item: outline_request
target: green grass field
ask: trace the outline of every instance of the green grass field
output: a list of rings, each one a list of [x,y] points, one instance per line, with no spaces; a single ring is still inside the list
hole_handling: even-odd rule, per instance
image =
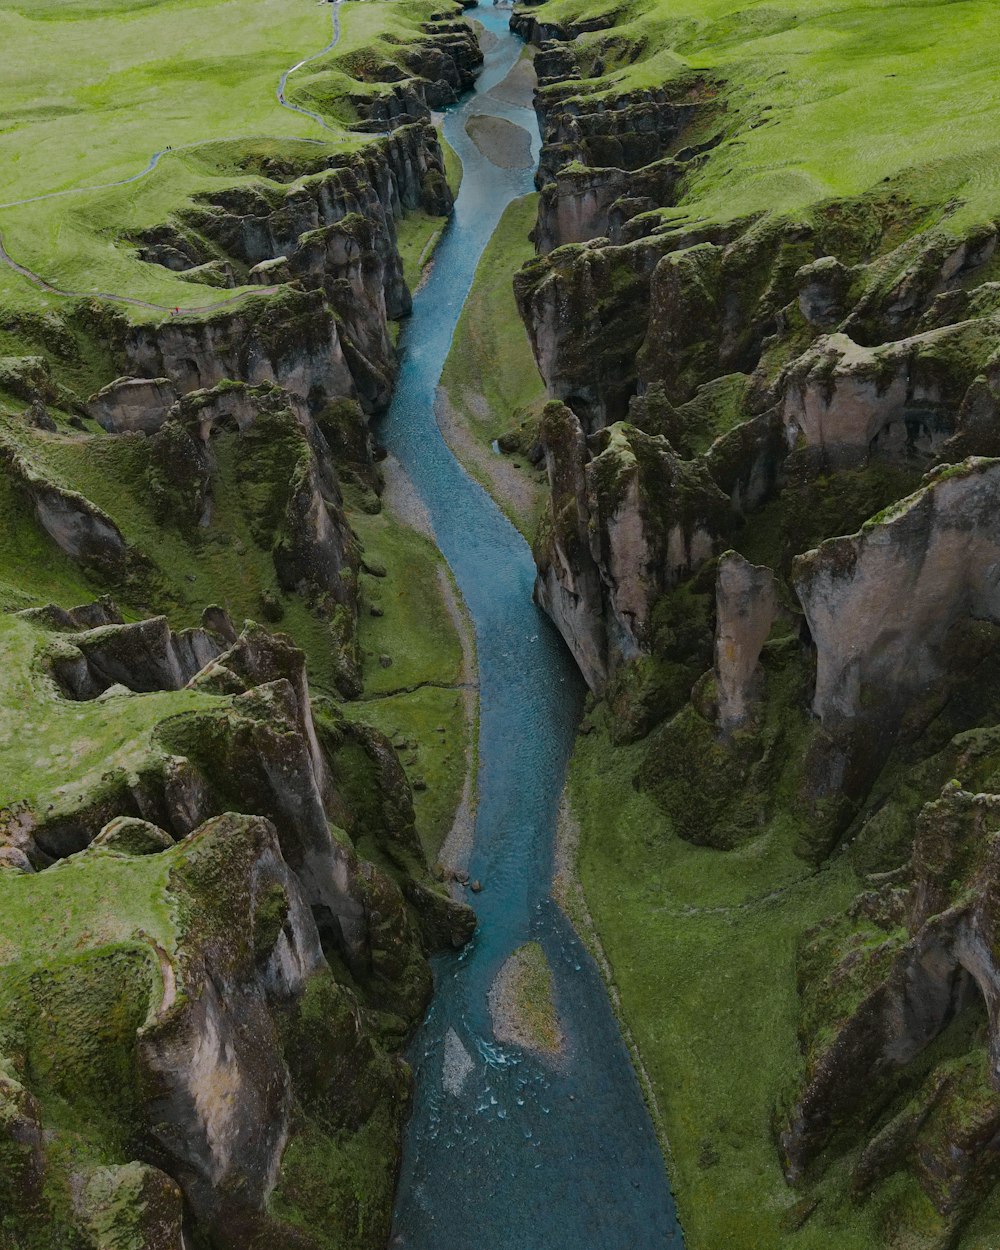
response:
[[[347,95],[363,96],[377,89],[359,77],[400,56],[400,47],[437,9],[432,0],[372,0],[340,6],[341,38],[335,49],[290,76],[285,98],[330,118],[328,127],[281,107],[276,94],[282,72],[328,45],[332,35],[331,7],[311,0],[150,0],[135,4],[117,0],[0,0],[0,43],[4,48],[5,123],[0,133],[0,166],[5,170],[0,202],[0,231],[11,257],[59,288],[84,293],[106,291],[169,306],[198,307],[219,301],[219,291],[181,280],[162,267],[141,262],[122,236],[161,223],[193,196],[246,180],[245,163],[275,153],[293,159],[348,151],[367,140],[345,127],[357,117]],[[0,266],[0,306],[48,307],[53,300],[5,266]],[[171,147],[151,174],[125,186],[91,190],[141,173],[155,151]],[[69,194],[17,207],[14,201],[64,191]]]
[[[688,1245],[694,1250],[774,1250],[868,1250],[875,1246],[920,1250],[934,1243],[913,1238],[913,1225],[938,1234],[944,1227],[912,1177],[899,1176],[864,1206],[852,1200],[848,1158],[832,1165],[815,1211],[805,1212],[783,1178],[771,1121],[776,1103],[796,1074],[800,1062],[796,1036],[799,1006],[795,977],[795,950],[802,930],[841,909],[859,892],[859,879],[844,860],[816,873],[794,855],[793,841],[778,822],[738,851],[722,852],[684,842],[649,797],[636,792],[631,781],[647,746],[614,749],[600,730],[578,740],[568,790],[581,830],[577,870],[621,999],[621,1009],[653,1086],[668,1150],[672,1183]],[[964,1239],[963,1250],[985,1250],[990,1242]],[[897,1225],[909,1225],[907,1239],[895,1240]]]
[[[955,231],[994,217],[1000,207],[1000,96],[997,92],[994,48],[1000,35],[1000,11],[992,0],[810,0],[799,4],[781,0],[631,0],[624,8],[615,0],[553,0],[532,12],[542,21],[564,22],[617,12],[616,47],[602,49],[605,75],[585,84],[586,94],[652,88],[693,70],[723,84],[726,107],[716,123],[727,135],[687,184],[680,208],[663,214],[678,225],[778,211],[794,214],[823,199],[858,195],[885,181],[897,182],[920,203],[949,212],[949,227]],[[602,32],[581,35],[577,47],[596,55],[608,37]]]
[[[529,195],[511,203],[504,213],[479,262],[472,289],[464,306],[442,376],[442,386],[455,416],[469,436],[453,443],[453,450],[471,474],[490,490],[516,526],[531,540],[537,520],[544,472],[533,470],[523,454],[506,457],[510,470],[516,461],[523,468],[523,487],[515,498],[508,490],[510,482],[498,476],[498,455],[491,447],[495,440],[538,415],[545,398],[545,388],[534,361],[528,337],[517,311],[512,284],[512,273],[535,254],[529,236],[537,210],[537,195]]]

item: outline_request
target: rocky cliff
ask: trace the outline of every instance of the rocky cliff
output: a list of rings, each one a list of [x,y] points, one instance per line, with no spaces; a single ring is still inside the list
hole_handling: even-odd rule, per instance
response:
[[[790,1207],[760,1244],[831,1245],[846,1228],[870,1230],[864,1245],[981,1245],[964,1239],[988,1209],[995,1181],[993,743],[999,703],[996,204],[962,214],[959,193],[931,205],[927,184],[912,170],[888,176],[852,197],[804,194],[794,210],[744,212],[727,166],[757,130],[787,120],[749,94],[755,65],[733,52],[733,29],[767,42],[756,17],[740,11],[702,27],[647,10],[596,14],[589,6],[530,6],[513,23],[535,44],[543,143],[535,256],[515,277],[516,298],[550,401],[540,425],[550,496],[536,540],[536,599],[554,620],[594,694],[574,785],[597,807],[586,860],[612,876],[606,931],[646,1035],[661,1037],[672,985],[656,983],[646,944],[669,963],[661,935],[694,952],[688,932],[738,929],[700,969],[726,985],[742,1021],[758,1010],[735,984],[769,961],[777,985],[791,984],[788,933],[795,933],[797,988],[746,992],[799,1016],[798,1035],[782,1052],[768,1095],[773,1131],[753,1147],[781,1161]],[[706,1175],[737,1137],[731,1108],[744,1097],[720,1071],[688,1070],[688,1080],[708,1080],[704,1097],[662,1088],[682,1195],[707,1201]],[[744,1244],[689,1209],[696,1245]],[[742,1192],[738,1156],[711,1177],[712,1195]],[[837,914],[819,925],[789,881],[828,899]],[[697,1045],[687,1039],[654,1056],[668,1066]],[[798,1232],[823,1220],[834,1241]],[[625,942],[619,907],[641,935]]]
[[[369,422],[388,405],[397,370],[392,324],[411,310],[396,231],[413,212],[445,217],[453,202],[430,112],[468,87],[482,58],[471,29],[450,10],[428,20],[419,40],[399,44],[392,64],[350,77],[368,88],[354,103],[360,128],[385,132],[318,159],[272,154],[115,244],[198,284],[260,289],[199,313],[127,317],[97,299],[66,303],[57,311],[4,310],[0,380],[0,597],[5,673],[0,685],[0,729],[7,763],[0,787],[0,1246],[62,1250],[384,1246],[410,1084],[401,1050],[429,1004],[431,953],[468,942],[476,918],[442,888],[405,769],[391,741],[351,707],[373,662],[365,631],[392,576],[359,537],[360,519],[379,517],[384,543],[401,536],[381,513],[379,453]]]
[[[406,1103],[406,1074],[392,1040],[418,1021],[430,994],[429,950],[466,941],[475,923],[470,910],[434,890],[416,832],[409,788],[387,742],[352,726],[327,702],[314,712],[301,653],[286,639],[249,624],[239,636],[219,610],[208,614],[206,627],[174,634],[163,619],[123,624],[112,603],[85,608],[28,610],[9,620],[9,641],[52,675],[35,677],[51,699],[94,703],[97,726],[127,719],[144,727],[130,745],[128,765],[80,783],[51,803],[10,803],[0,815],[0,906],[25,918],[25,930],[5,939],[2,977],[7,1150],[18,1166],[6,1172],[5,1213],[13,1229],[52,1228],[49,1244],[87,1245],[91,1225],[107,1218],[110,1235],[123,1235],[133,1220],[152,1244],[179,1245],[183,1228],[216,1244],[379,1245],[384,1241],[395,1145]],[[305,1145],[321,1152],[355,1139],[378,1173],[372,1195],[359,1206],[349,1177],[318,1198],[298,1194],[311,1164]],[[352,797],[359,782],[356,743],[370,761],[361,784],[370,787],[364,835],[379,847],[380,868],[362,859],[353,844],[363,833]],[[58,899],[74,899],[73,941],[62,928],[34,930],[35,909],[59,908]],[[164,1195],[149,1211],[127,1199],[135,1177]],[[339,1211],[338,1226],[325,1233],[313,1223],[317,1200]],[[105,911],[104,894],[127,884],[129,894],[113,917]],[[109,1213],[89,1193],[93,1183],[115,1201]],[[64,1151],[77,1138],[75,1171],[67,1175]],[[93,1099],[103,1104],[100,1122],[87,1119]],[[178,691],[177,702],[164,704],[157,691]],[[110,1025],[102,1015],[115,1001],[117,1014]],[[78,1118],[68,1139],[66,1108]]]

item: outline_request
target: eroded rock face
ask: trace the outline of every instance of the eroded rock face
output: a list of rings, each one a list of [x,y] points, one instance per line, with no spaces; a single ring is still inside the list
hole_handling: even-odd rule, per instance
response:
[[[539,570],[535,597],[562,631],[592,689],[600,690],[613,667],[650,649],[651,610],[660,594],[713,556],[729,519],[729,504],[702,467],[679,461],[664,438],[651,436],[621,422],[585,441],[578,419],[564,405],[550,404],[541,429],[553,502],[534,549]]]
[[[865,463],[870,457],[930,460],[953,431],[968,377],[950,378],[946,353],[961,347],[962,329],[951,327],[873,349],[860,347],[842,333],[822,338],[786,372],[783,384],[783,413],[789,448],[802,448],[827,470]]]
[[[293,868],[324,932],[359,978],[366,981],[394,947],[408,969],[398,1010],[419,1012],[430,987],[428,969],[412,955],[420,946],[399,885],[358,857],[349,840],[333,836],[330,824],[351,826],[354,838],[373,837],[406,875],[423,860],[408,783],[388,742],[371,729],[329,723],[321,736],[314,719],[302,653],[286,639],[249,624],[228,649],[222,637],[201,629],[174,635],[162,617],[132,625],[114,626],[72,635],[76,653],[88,666],[84,675],[97,687],[112,680],[124,690],[178,689],[184,684],[220,697],[219,706],[168,718],[154,732],[149,755],[131,776],[117,775],[100,794],[69,812],[10,811],[0,841],[39,869],[98,840],[110,846],[136,835],[146,848],[157,828],[172,839],[183,839],[198,825],[222,812],[238,809],[270,818],[278,830],[284,859]],[[469,937],[474,921],[471,910],[422,888],[410,891],[422,926],[451,942]],[[373,764],[361,780],[354,770],[341,776],[336,753],[356,739]],[[63,681],[80,679],[78,659],[62,670],[58,650],[54,663]],[[374,810],[378,816],[355,828],[353,812]],[[382,807],[372,809],[373,796],[382,796]]]
[[[125,346],[129,370],[140,378],[162,376],[180,393],[216,385],[227,377],[252,383],[277,382],[318,410],[325,401],[358,397],[370,412],[386,407],[395,370],[395,356],[386,325],[387,317],[399,317],[409,311],[409,299],[395,242],[393,216],[412,206],[413,191],[399,186],[387,172],[381,188],[364,182],[354,170],[349,174],[289,194],[290,200],[276,211],[268,202],[226,202],[196,222],[205,233],[221,232],[220,241],[254,269],[253,277],[270,285],[295,280],[309,289],[220,313],[200,322],[177,318],[160,326],[135,328]],[[92,410],[99,411],[102,397],[94,397]],[[261,268],[279,256],[282,262]]]
[[[643,212],[671,202],[674,189],[686,169],[682,162],[668,158],[637,171],[615,168],[581,168],[574,165],[556,171],[551,182],[544,182],[542,189],[536,239],[539,252],[544,254],[564,244],[585,242],[605,236],[613,243],[625,243],[642,236],[640,225],[635,219]]]
[[[587,433],[626,415],[628,402],[636,388],[635,360],[646,333],[649,279],[661,252],[652,245],[636,244],[614,249],[601,246],[566,247],[530,263],[515,276],[515,289],[519,310],[531,340],[534,354],[550,396],[566,403],[578,414]]]
[[[550,488],[550,511],[541,524],[534,549],[538,573],[534,592],[536,601],[549,614],[569,646],[590,688],[601,689],[607,677],[608,645],[602,606],[601,576],[590,549],[589,520],[586,473],[587,445],[580,423],[570,409],[560,404],[549,404],[546,409],[540,431]]]
[[[717,691],[719,727],[725,735],[745,725],[750,716],[759,685],[758,661],[779,609],[776,581],[772,570],[762,566],[753,566],[736,552],[727,552],[719,560],[716,583],[715,675]]]
[[[212,387],[226,379],[239,379],[253,384],[276,383],[305,400],[323,400],[356,395],[354,380],[346,360],[336,321],[320,292],[289,292],[279,301],[269,299],[221,312],[203,320],[176,319],[158,326],[135,326],[124,348],[130,372],[138,377],[167,378],[180,393]]]
[[[0,1239],[104,1250],[244,1250],[251,1245],[313,1250],[333,1242],[370,1250],[385,1245],[409,1073],[399,1054],[431,994],[430,952],[469,940],[476,916],[437,887],[426,867],[407,777],[385,736],[345,720],[331,701],[314,714],[302,652],[251,623],[238,633],[223,607],[206,608],[201,628],[170,628],[193,608],[188,593],[162,597],[161,571],[132,548],[135,511],[96,491],[108,514],[71,489],[60,442],[138,473],[126,483],[142,512],[196,558],[189,584],[204,573],[202,544],[218,542],[274,560],[258,596],[265,619],[278,620],[294,592],[344,655],[334,680],[348,694],[361,686],[356,627],[360,546],[348,523],[338,471],[366,492],[365,506],[377,510],[380,479],[367,417],[388,405],[397,365],[387,322],[410,312],[394,223],[407,210],[446,215],[452,203],[439,142],[427,114],[469,85],[481,55],[469,26],[436,15],[416,45],[392,54],[401,82],[358,102],[369,126],[393,131],[325,168],[322,155],[302,169],[278,156],[248,154],[246,169],[268,177],[210,194],[137,241],[144,258],[203,285],[269,287],[223,309],[136,326],[88,301],[62,315],[23,319],[39,355],[0,361],[0,388],[33,406],[1,431],[0,466],[14,484],[13,498],[91,578],[116,588],[130,621],[110,602],[29,610],[15,625],[19,641],[39,636],[30,677],[64,716],[123,731],[79,778],[0,811],[0,888],[79,889],[70,943],[13,948],[4,929],[0,1063]],[[108,382],[87,403],[53,379],[61,369],[88,378],[98,360]],[[52,1097],[74,1106],[81,1132],[42,1114]],[[157,604],[178,615],[133,621]],[[34,601],[5,586],[5,603]],[[213,593],[228,603],[226,578]]]
[[[838,324],[847,311],[852,274],[850,269],[832,255],[818,259],[802,267],[795,276],[798,287],[798,306],[801,314],[809,324],[822,329]]]
[[[89,414],[111,433],[135,432],[152,433],[160,427],[177,398],[177,392],[168,379],[119,378],[100,390],[88,403]]]
[[[368,59],[352,66],[352,72],[363,81],[379,84],[379,92],[351,95],[351,102],[362,119],[358,129],[383,130],[416,120],[427,121],[431,110],[454,103],[460,93],[471,88],[477,70],[482,63],[482,52],[473,29],[465,21],[455,21],[453,9],[434,14],[422,27],[423,37],[415,39],[399,50],[399,64]]]
[[[134,378],[91,400],[91,411],[110,428],[151,428],[163,396],[150,394],[143,405],[140,380],[161,376],[160,391],[171,386],[181,393],[212,386],[227,377],[254,383],[274,380],[309,403],[315,412],[328,400],[358,398],[368,413],[387,407],[395,371],[395,354],[385,321],[407,315],[411,304],[396,243],[395,222],[408,209],[447,214],[452,205],[436,131],[422,124],[406,126],[282,192],[242,185],[210,196],[205,205],[185,211],[176,222],[152,232],[139,251],[144,258],[180,270],[196,267],[221,249],[244,279],[271,287],[294,282],[307,291],[286,291],[280,300],[267,300],[262,314],[253,304],[195,321],[180,319],[132,331],[126,344],[126,364]]]
[[[372,1119],[383,1140],[387,1186],[407,1096],[406,1067],[381,1049],[360,1006],[392,1014],[402,1032],[420,1020],[432,987],[426,952],[469,939],[474,913],[435,889],[423,861],[409,786],[391,746],[377,731],[347,723],[330,703],[314,718],[301,651],[251,624],[227,647],[228,618],[216,608],[207,618],[221,629],[186,631],[211,645],[211,656],[193,677],[199,707],[155,722],[144,754],[137,743],[129,773],[102,778],[99,794],[82,802],[73,816],[17,804],[0,816],[0,841],[5,867],[32,872],[43,892],[61,869],[43,870],[57,857],[80,852],[62,871],[99,877],[111,866],[133,861],[132,891],[153,890],[149,903],[127,900],[150,920],[135,931],[126,917],[123,944],[95,919],[96,948],[74,952],[73,978],[45,977],[46,992],[83,994],[68,1027],[94,1072],[115,1071],[124,1085],[114,1114],[132,1115],[127,1138],[138,1154],[77,1176],[75,1218],[96,1246],[174,1249],[181,1225],[229,1250],[257,1241],[311,1250],[311,1235],[273,1213],[277,1193],[299,1165],[295,1144],[304,1127],[348,1141]],[[54,1167],[34,1100],[16,1074],[32,1066],[33,1032],[23,1021],[39,1008],[30,997],[15,1013],[18,1030],[0,1026],[0,1190],[18,1222],[49,1218],[43,1186]],[[183,648],[164,620],[90,627],[91,620],[117,615],[104,603],[95,609],[26,613],[32,627],[58,630],[106,681],[109,665],[123,690],[177,689]],[[375,1247],[389,1234],[385,1205],[356,1207],[356,1244]],[[359,856],[351,842],[372,838],[398,870],[399,882]],[[332,978],[326,955],[351,968],[351,991]],[[105,992],[123,1003],[110,1030],[100,1003]],[[8,1078],[3,1058],[12,1044],[16,1066]],[[175,918],[163,931],[147,927],[165,915]]]
[[[912,867],[904,878],[860,896],[846,918],[827,921],[811,933],[800,954],[800,991],[803,997],[802,1038],[807,1057],[806,1072],[780,1139],[787,1170],[796,1179],[827,1145],[835,1128],[848,1123],[870,1139],[857,1164],[855,1182],[862,1192],[907,1162],[940,1214],[955,1217],[954,1232],[997,1178],[1000,1129],[1000,1041],[997,1024],[1000,1001],[1000,969],[995,952],[1000,854],[996,829],[1000,800],[995,794],[972,794],[954,782],[922,810],[916,826]],[[972,1031],[969,1052],[931,1068],[910,1103],[877,1134],[874,1127],[896,1094],[895,1080],[964,1012],[983,1022]]]
[[[57,679],[71,697],[77,699],[93,699],[112,686],[118,685],[132,691],[179,690],[223,650],[223,641],[202,628],[175,633],[163,616],[140,622],[100,627],[77,634],[63,645],[52,661],[52,669]]]
[[[542,89],[535,98],[543,141],[542,157],[536,181],[541,193],[535,239],[539,252],[544,254],[562,245],[607,236],[615,243],[642,236],[643,228],[633,221],[644,210],[672,203],[674,189],[695,151],[683,149],[683,133],[703,108],[698,84],[664,86],[609,98],[572,94],[550,82],[553,77],[573,77],[573,48],[546,47],[537,62]]]
[[[168,833],[152,823],[132,817],[117,817],[104,826],[91,845],[97,847],[106,847],[124,854],[135,855],[156,854],[174,845],[174,840]]]
[[[609,10],[593,20],[615,28],[604,38],[578,39],[585,25],[518,12],[513,24],[539,45],[537,105],[544,131],[536,257],[516,279],[518,307],[552,403],[541,425],[552,496],[537,540],[538,598],[556,621],[602,705],[594,721],[610,758],[663,813],[663,829],[715,853],[782,844],[811,865],[858,878],[863,892],[843,914],[802,935],[798,966],[804,1075],[792,1093],[777,1091],[775,1124],[789,1178],[801,1191],[773,1240],[791,1236],[851,1169],[857,1200],[872,1196],[871,1219],[899,1218],[899,1236],[952,1248],[1000,1178],[996,850],[1000,649],[997,507],[1000,424],[995,222],[959,227],[948,204],[934,225],[897,183],[792,215],[728,221],[700,201],[699,152],[682,148],[686,106],[701,138],[711,133],[710,96],[614,95],[619,67],[642,57],[644,37]],[[704,552],[673,558],[669,500],[680,482],[707,481],[727,501]],[[806,924],[779,884],[753,902]],[[897,1197],[916,1181],[939,1218],[916,1217]],[[720,112],[718,123],[730,142],[751,119]],[[640,766],[614,748],[650,735]],[[949,776],[963,780],[922,810]],[[707,560],[729,541],[743,553]]]
[[[960,620],[1000,621],[1000,598],[996,578],[1000,549],[1000,532],[996,502],[1000,488],[1000,466],[996,461],[971,459],[938,474],[926,487],[865,527],[859,535],[829,540],[796,561],[793,579],[818,656],[814,712],[830,728],[870,714],[890,719],[900,714],[907,701],[948,668],[947,641],[950,629]]]
[[[192,925],[187,942],[182,937],[163,998],[140,1038],[141,1059],[154,1094],[147,1111],[154,1152],[170,1161],[189,1201],[203,1219],[218,1211],[220,1193],[240,1192],[240,1204],[259,1209],[274,1186],[289,1131],[293,1090],[283,1057],[275,1010],[303,994],[308,980],[324,964],[318,933],[297,879],[283,861],[276,832],[266,819],[224,816],[208,822],[187,839],[171,884],[201,923],[202,934]],[[246,904],[244,932],[235,933],[229,908],[238,899]],[[228,876],[225,891],[220,894],[213,874],[222,871]]]
[[[85,567],[113,578],[121,577],[132,563],[139,563],[138,555],[130,550],[124,537],[112,518],[80,494],[61,485],[34,468],[15,447],[0,439],[0,469],[8,474],[30,505],[39,524],[61,551]]]

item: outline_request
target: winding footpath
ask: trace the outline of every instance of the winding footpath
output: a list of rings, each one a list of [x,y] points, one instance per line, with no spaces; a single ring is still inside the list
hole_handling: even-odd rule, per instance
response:
[[[177,310],[180,314],[209,313],[257,296],[276,293],[280,289],[278,285],[264,286],[237,293],[210,304],[186,307],[163,305],[120,294],[101,291],[86,292],[67,290],[54,285],[32,270],[16,261],[8,252],[0,230],[0,262],[47,293],[64,298],[93,298],[169,314]],[[174,147],[166,147],[153,153],[145,167],[134,175],[120,180],[44,193],[0,204],[0,211],[64,197],[96,192],[131,185],[150,175],[165,157],[223,142],[268,140],[326,146],[331,143],[348,141],[347,137],[323,140],[293,136],[239,136],[205,139]],[[338,45],[341,35],[340,6],[343,0],[331,0],[332,38],[321,50],[297,62],[282,73],[275,94],[279,106],[291,112],[307,117],[326,130],[339,135],[339,130],[329,125],[319,114],[290,103],[285,98],[288,79],[292,74],[330,53]]]

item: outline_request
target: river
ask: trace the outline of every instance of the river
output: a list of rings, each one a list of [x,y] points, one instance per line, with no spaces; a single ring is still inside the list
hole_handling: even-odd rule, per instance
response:
[[[413,1113],[407,1129],[391,1246],[416,1250],[658,1250],[682,1246],[662,1154],[598,970],[548,894],[558,804],[583,696],[582,684],[561,639],[531,600],[534,568],[528,546],[488,496],[462,469],[442,439],[434,414],[435,391],[479,259],[507,204],[533,189],[531,171],[499,169],[479,153],[463,129],[470,113],[492,113],[529,130],[536,160],[540,144],[535,114],[486,95],[516,62],[522,44],[507,28],[509,10],[488,6],[470,11],[496,37],[475,90],[445,114],[444,133],[464,162],[464,178],[455,211],[401,338],[401,369],[393,403],[379,430],[380,439],[405,468],[429,513],[438,543],[453,571],[472,616],[477,640],[481,690],[479,803],[469,872],[486,887],[473,900],[480,921],[476,938],[462,954],[436,959],[437,995],[409,1054],[416,1075]],[[495,1042],[486,997],[499,967],[514,949],[532,939],[541,943],[553,968],[557,1009],[567,1038],[566,1054],[554,1062]]]

